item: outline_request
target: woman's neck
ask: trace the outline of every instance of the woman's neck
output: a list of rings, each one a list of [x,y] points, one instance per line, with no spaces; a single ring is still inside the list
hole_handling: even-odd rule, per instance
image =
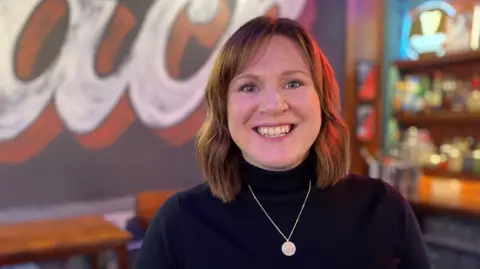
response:
[[[263,169],[248,163],[245,159],[241,158],[240,168],[243,186],[244,188],[248,188],[249,184],[255,193],[272,194],[293,193],[298,191],[302,191],[308,188],[311,183],[316,181],[316,156],[314,152],[311,152],[304,161],[294,168],[284,171],[272,171]]]

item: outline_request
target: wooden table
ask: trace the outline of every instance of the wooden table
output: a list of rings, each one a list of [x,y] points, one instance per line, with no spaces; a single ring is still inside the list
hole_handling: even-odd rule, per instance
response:
[[[24,223],[0,225],[0,266],[23,263],[65,259],[77,255],[87,255],[92,257],[92,268],[98,268],[98,255],[107,250],[114,250],[117,254],[119,269],[128,269],[128,261],[127,244],[131,237],[129,233],[115,226],[100,216],[85,216],[76,218],[38,221]]]

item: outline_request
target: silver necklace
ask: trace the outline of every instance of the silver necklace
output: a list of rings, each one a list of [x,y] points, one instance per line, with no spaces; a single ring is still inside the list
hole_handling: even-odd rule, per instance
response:
[[[294,243],[290,241],[290,237],[291,238],[303,211],[311,190],[311,184],[309,184],[309,188],[306,196],[300,211],[298,215],[294,225],[288,237],[286,237],[283,233],[268,214],[264,208],[255,195],[250,185],[248,185],[249,188],[252,195],[256,201],[267,217],[281,235],[284,237],[285,241],[282,245],[281,249],[284,255],[289,256],[290,256],[294,255],[296,251],[296,247]]]

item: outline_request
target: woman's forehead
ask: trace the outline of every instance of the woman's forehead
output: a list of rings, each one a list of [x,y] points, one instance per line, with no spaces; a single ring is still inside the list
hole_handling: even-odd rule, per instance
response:
[[[243,73],[251,73],[256,74],[269,73],[282,74],[300,72],[309,73],[309,61],[306,54],[297,43],[289,38],[281,36],[273,36],[272,38],[268,39],[261,43],[258,49],[256,49],[250,60],[249,60],[244,69],[239,75]]]

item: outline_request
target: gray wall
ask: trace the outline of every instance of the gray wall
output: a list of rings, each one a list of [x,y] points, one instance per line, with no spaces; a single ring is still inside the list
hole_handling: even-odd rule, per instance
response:
[[[78,202],[89,202],[128,196],[142,190],[168,188],[187,188],[202,181],[194,156],[193,136],[202,120],[202,108],[198,106],[203,86],[207,77],[215,47],[244,21],[270,9],[255,2],[241,6],[234,1],[213,1],[163,0],[121,1],[117,4],[113,1],[1,0],[0,5],[0,122],[0,210],[30,206],[47,206]],[[343,86],[345,33],[345,0],[277,0],[259,2],[279,6],[283,16],[292,16],[307,24],[336,71],[339,82]],[[189,17],[189,11],[197,15]]]

